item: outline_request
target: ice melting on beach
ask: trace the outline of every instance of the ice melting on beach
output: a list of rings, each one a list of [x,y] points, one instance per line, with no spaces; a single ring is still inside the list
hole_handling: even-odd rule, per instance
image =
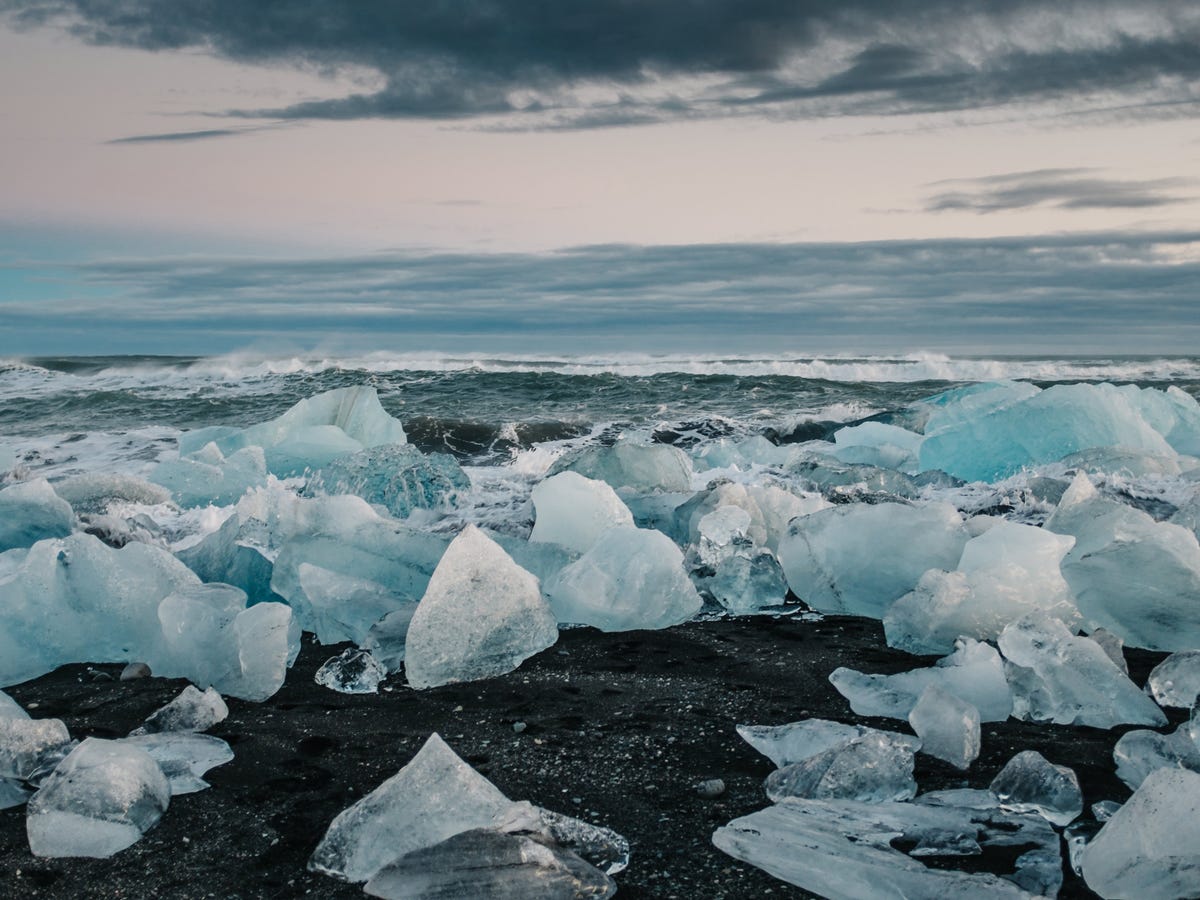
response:
[[[1034,812],[1061,827],[1070,823],[1082,813],[1083,799],[1077,776],[1069,767],[1049,763],[1039,752],[1028,750],[1014,755],[991,783],[990,789],[997,797],[1002,808],[1011,812]]]
[[[950,763],[961,769],[967,769],[981,751],[981,736],[980,715],[975,706],[944,690],[936,684],[929,684],[921,694],[908,716],[908,720],[921,741],[921,751]]]
[[[881,619],[889,605],[914,588],[923,573],[932,568],[952,570],[957,566],[969,536],[957,511],[949,504],[932,504],[919,507],[893,503],[840,505],[794,520],[780,544],[779,555],[791,591],[820,612],[856,614]]]
[[[828,720],[811,718],[778,726],[737,725],[736,730],[745,741],[781,768],[800,762],[828,750],[871,735],[886,735],[895,742],[903,739],[911,752],[920,748],[920,741],[912,736],[882,731],[859,725],[850,725]]]
[[[1194,710],[1191,719],[1183,723],[1173,732],[1166,734],[1148,730],[1135,730],[1127,732],[1116,743],[1113,753],[1118,777],[1131,788],[1136,790],[1150,773],[1158,769],[1179,767],[1200,773],[1200,719]]]
[[[664,628],[687,621],[701,609],[702,602],[686,572],[682,552],[668,537],[658,531],[621,526],[607,529],[594,546],[578,560],[564,568],[546,584],[545,588],[558,622],[591,625],[604,631]]]
[[[439,563],[409,625],[405,645],[405,670],[410,685],[420,689],[449,683],[481,679],[512,671],[525,659],[554,644],[558,637],[557,620],[541,593],[536,577],[518,566],[501,547],[473,525],[468,525],[452,542]]]
[[[67,537],[75,527],[75,515],[70,505],[56,494],[54,490],[44,478],[33,481],[13,484],[0,490],[0,552],[18,548],[28,548],[40,540]]]
[[[458,496],[470,490],[470,481],[457,462],[450,455],[435,453],[426,455],[410,445],[389,444],[370,448],[333,460],[319,468],[310,478],[305,488],[305,493],[350,494],[358,496],[373,504],[383,506],[393,516],[404,518],[417,509],[431,509],[454,504]]]
[[[202,692],[193,685],[187,685],[178,696],[149,716],[143,724],[132,731],[131,736],[168,732],[181,733],[204,731],[225,720],[228,715],[228,707],[219,693],[212,686]]]
[[[202,777],[208,770],[231,761],[235,756],[226,742],[214,736],[184,732],[162,732],[153,734],[136,735],[121,739],[117,742],[142,750],[155,760],[167,778],[172,796],[193,793],[205,790],[210,786]]]
[[[1146,688],[1157,703],[1161,706],[1191,708],[1197,706],[1197,700],[1200,693],[1200,650],[1180,651],[1169,656],[1151,671]]]
[[[605,482],[588,478],[573,471],[564,471],[541,482],[531,491],[536,513],[535,525],[529,539],[533,542],[552,542],[582,553],[590,549],[607,529],[614,526],[634,526],[633,514],[611,487]]]
[[[341,654],[326,661],[315,674],[316,683],[341,693],[354,694],[377,693],[379,685],[386,677],[388,671],[369,651],[351,648]]]
[[[920,743],[910,736],[870,730],[862,735],[833,746],[805,759],[776,770],[766,779],[765,788],[768,797],[775,803],[787,798],[836,799],[875,802],[908,800],[915,796],[917,787],[913,777],[914,749]]]
[[[572,471],[589,478],[604,481],[617,490],[627,489],[637,492],[685,492],[691,489],[692,466],[689,457],[677,448],[660,444],[642,445],[623,442],[610,446],[589,446],[563,456],[551,467],[549,474],[554,475],[564,471]]]
[[[145,751],[128,743],[89,738],[76,747],[60,764],[29,801],[26,823],[30,847],[34,855],[46,857],[88,857],[105,858],[130,846],[158,822],[169,803],[171,792],[168,780],[157,762]]]

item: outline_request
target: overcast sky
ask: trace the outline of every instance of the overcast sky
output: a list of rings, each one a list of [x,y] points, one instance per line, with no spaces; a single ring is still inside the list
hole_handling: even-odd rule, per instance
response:
[[[147,352],[207,353],[280,343],[377,349],[574,348],[827,352],[887,351],[1196,353],[1200,336],[1200,5],[1192,0],[1025,2],[1018,0],[643,0],[400,2],[370,0],[0,0],[0,354]]]

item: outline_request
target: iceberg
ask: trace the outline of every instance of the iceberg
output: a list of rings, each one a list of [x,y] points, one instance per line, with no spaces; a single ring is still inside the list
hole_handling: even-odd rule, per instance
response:
[[[578,560],[564,568],[546,584],[545,589],[558,622],[591,625],[605,631],[665,628],[688,620],[702,608],[702,602],[686,572],[682,552],[667,536],[657,531],[621,526],[608,529],[591,549]]]
[[[879,619],[893,602],[913,589],[923,573],[932,568],[953,570],[957,565],[969,536],[957,511],[948,504],[932,504],[920,507],[892,503],[858,504],[829,508],[794,520],[780,544],[779,557],[790,589],[801,599],[820,612],[862,615]]]
[[[633,514],[607,483],[585,477],[573,471],[565,471],[544,480],[533,488],[532,498],[536,513],[534,528],[529,538],[530,542],[552,542],[581,553],[590,549],[607,529],[614,526],[634,526]]]
[[[920,739],[923,752],[949,763],[965,771],[979,755],[981,748],[981,734],[980,715],[975,706],[942,689],[935,684],[930,684],[924,689],[908,716],[909,722]]]
[[[1077,776],[1073,770],[1067,767],[1050,763],[1038,752],[1030,750],[1018,753],[1010,760],[990,784],[990,789],[998,798],[1001,808],[1007,811],[1036,813],[1059,827],[1066,826],[1083,812],[1083,799]]]
[[[685,492],[691,489],[692,469],[690,458],[676,447],[660,444],[642,445],[619,442],[611,446],[590,446],[568,453],[555,462],[548,474],[552,476],[565,471],[572,471],[589,478],[605,482],[618,491],[625,489],[637,493],[668,492]]]
[[[1162,769],[1150,774],[1130,799],[1106,821],[1100,831],[1082,853],[1082,874],[1088,886],[1104,898],[1129,897],[1150,900],[1200,896],[1200,774],[1180,769]]]
[[[59,496],[44,478],[33,481],[16,483],[0,489],[0,552],[20,548],[27,548],[42,540],[65,537],[71,534],[75,525],[75,515],[70,505]]]
[[[31,851],[39,857],[83,857],[106,858],[130,846],[157,823],[168,806],[171,792],[168,780],[156,761],[144,750],[122,742],[88,738],[78,745],[58,766],[28,802],[26,828]]]
[[[1006,627],[999,639],[999,647],[1007,662],[1006,670],[1013,697],[1013,715],[1021,719],[1108,728],[1122,724],[1165,725],[1167,720],[1160,708],[1131,682],[1097,643],[1085,637],[1074,636],[1061,621],[1038,614],[1030,614]]]
[[[456,504],[458,497],[471,489],[470,481],[457,462],[450,455],[435,453],[426,455],[408,444],[390,444],[370,448],[337,458],[316,470],[309,479],[304,491],[308,496],[316,493],[357,495],[372,504],[382,506],[396,518],[405,518],[418,509],[433,509]]]
[[[836,689],[849,700],[852,710],[859,715],[907,719],[922,693],[932,684],[976,708],[982,722],[1005,721],[1012,711],[1013,703],[1000,654],[988,644],[966,638],[959,641],[953,653],[939,660],[934,667],[916,669],[893,675],[868,675],[843,667],[834,670],[828,678]]]
[[[435,570],[409,625],[405,643],[405,670],[410,685],[417,689],[486,678],[512,671],[524,660],[557,642],[557,621],[534,576],[518,566],[496,543],[473,525],[468,525],[450,545]]]

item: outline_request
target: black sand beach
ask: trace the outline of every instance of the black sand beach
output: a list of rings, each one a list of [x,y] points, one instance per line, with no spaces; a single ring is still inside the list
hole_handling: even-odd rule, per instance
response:
[[[314,684],[314,670],[342,646],[317,646],[308,639],[282,690],[262,705],[229,699],[230,717],[211,731],[232,745],[235,761],[207,773],[212,789],[176,798],[158,826],[131,848],[107,860],[38,860],[28,852],[22,808],[0,812],[0,892],[11,898],[214,898],[361,897],[361,888],[306,871],[306,862],[333,816],[401,768],[434,730],[506,794],[611,827],[629,838],[633,851],[630,868],[616,876],[620,896],[632,898],[711,898],[804,897],[805,893],[724,855],[709,843],[715,828],[768,804],[761,785],[773,766],[737,737],[736,723],[779,724],[811,716],[905,731],[904,722],[856,717],[826,679],[839,664],[870,672],[894,672],[933,662],[886,648],[879,622],[840,616],[817,622],[761,617],[690,623],[663,631],[604,634],[591,629],[564,630],[557,644],[502,678],[417,692],[393,676],[378,695],[348,696]],[[1033,749],[1078,773],[1087,805],[1103,799],[1125,800],[1131,792],[1115,777],[1111,749],[1123,730],[1038,725],[1011,720],[983,726],[983,752],[967,774],[919,753],[916,775],[921,790],[986,785],[1016,751]],[[121,665],[74,665],[7,691],[36,717],[60,717],[74,736],[120,737],[177,694],[187,682],[154,678],[120,682]],[[1140,685],[1163,654],[1127,650],[1132,679]],[[1011,859],[947,860],[950,866],[1002,872]],[[700,797],[693,785],[708,778],[723,778],[728,791],[714,800]],[[1093,896],[1068,869],[1061,897]]]

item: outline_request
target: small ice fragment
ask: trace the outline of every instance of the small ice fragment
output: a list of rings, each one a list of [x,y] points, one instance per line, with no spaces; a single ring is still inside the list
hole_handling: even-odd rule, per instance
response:
[[[559,636],[556,619],[540,590],[536,577],[518,566],[504,550],[473,525],[468,525],[451,544],[437,567],[408,627],[405,645],[405,669],[409,684],[418,689],[486,678],[512,671],[524,660],[554,644]]]
[[[37,856],[106,858],[130,846],[158,822],[170,801],[170,786],[158,763],[145,751],[121,742],[88,738],[76,747],[60,764],[29,801],[26,825],[31,851]]]
[[[564,471],[550,477],[535,486],[531,494],[536,513],[534,528],[529,540],[533,542],[552,542],[582,553],[590,549],[606,529],[617,525],[634,526],[633,514],[609,484],[603,481],[591,479],[572,471]]]
[[[1036,751],[1029,750],[1018,753],[1010,760],[992,782],[989,788],[998,798],[1003,809],[1015,812],[1035,812],[1057,826],[1065,826],[1081,814],[1083,807],[1083,800],[1077,776],[1069,767],[1052,764]]]
[[[62,757],[62,750],[72,741],[64,723],[58,719],[38,719],[11,717],[0,717],[0,778],[22,781],[29,779],[49,762],[57,763]]]
[[[910,740],[900,734],[894,739],[885,732],[871,732],[846,743],[835,746],[807,759],[780,769],[768,776],[765,783],[766,795],[777,804],[786,798],[839,799],[872,802],[909,800],[915,796],[917,786],[913,777],[914,757]]]
[[[1093,803],[1091,809],[1094,818],[1099,822],[1104,822],[1111,818],[1124,804],[1110,800],[1106,800]]]
[[[330,658],[318,670],[315,675],[316,683],[336,691],[349,694],[377,693],[379,685],[387,676],[387,671],[370,652],[355,648],[349,648],[338,656]]]
[[[212,686],[202,692],[192,685],[187,685],[177,697],[155,712],[140,726],[131,732],[131,736],[167,732],[203,732],[228,717],[228,707],[219,693]]]
[[[121,739],[120,743],[135,747],[148,753],[158,764],[168,779],[172,796],[197,792],[207,789],[210,785],[201,777],[210,769],[224,764],[234,759],[234,754],[226,742],[214,736],[176,731],[137,735]]]
[[[721,779],[708,779],[695,784],[695,792],[703,799],[714,799],[725,793],[726,787],[725,782]]]
[[[948,762],[960,769],[966,770],[978,756],[981,749],[981,732],[979,711],[971,704],[940,688],[935,684],[930,684],[924,690],[908,716],[910,724],[921,739],[923,752]]]
[[[1160,706],[1191,708],[1196,705],[1197,697],[1200,692],[1200,650],[1179,651],[1170,655],[1151,671],[1146,689]]]

